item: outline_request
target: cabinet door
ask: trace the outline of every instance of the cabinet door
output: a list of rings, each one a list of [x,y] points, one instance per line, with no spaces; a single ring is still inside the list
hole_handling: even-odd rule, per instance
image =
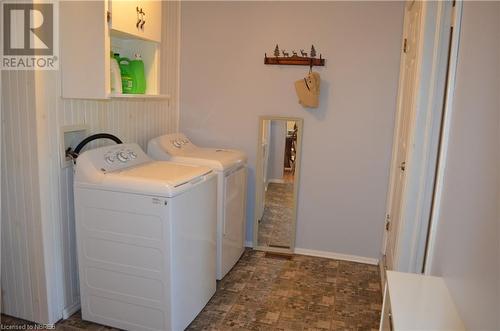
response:
[[[145,22],[142,28],[142,33],[144,38],[156,41],[161,43],[161,35],[162,13],[162,1],[140,1],[140,6],[145,14],[144,17]]]
[[[111,28],[115,31],[138,37],[159,42],[161,41],[161,1],[133,1],[111,0]]]
[[[60,1],[60,26],[62,97],[67,98],[100,99],[106,99],[110,92],[110,44],[108,27],[106,17],[107,3],[99,1]]]

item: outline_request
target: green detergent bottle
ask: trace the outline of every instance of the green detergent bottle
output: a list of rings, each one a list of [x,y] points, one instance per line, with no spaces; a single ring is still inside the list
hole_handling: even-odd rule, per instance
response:
[[[122,86],[122,90],[124,94],[130,94],[134,93],[135,88],[134,83],[133,75],[132,75],[130,63],[130,59],[126,58],[127,57],[123,57],[118,60],[121,74]]]
[[[133,83],[133,93],[138,94],[143,94],[146,92],[146,88],[145,69],[143,60],[139,54],[135,54],[134,59],[130,61],[130,73],[132,77]]]

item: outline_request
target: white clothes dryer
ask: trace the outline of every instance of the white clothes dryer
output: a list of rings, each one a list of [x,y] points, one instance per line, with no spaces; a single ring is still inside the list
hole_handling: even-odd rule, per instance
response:
[[[208,166],[216,173],[218,178],[217,193],[217,279],[222,279],[236,263],[245,250],[246,216],[247,157],[244,153],[236,150],[209,148],[202,148],[195,145],[182,133],[177,133],[161,136],[150,140],[148,144],[148,153],[153,159],[162,160],[167,160],[189,164]]]

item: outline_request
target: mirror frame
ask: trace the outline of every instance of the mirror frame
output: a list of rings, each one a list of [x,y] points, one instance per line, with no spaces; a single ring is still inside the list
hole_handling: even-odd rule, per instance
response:
[[[281,253],[294,253],[295,247],[298,204],[298,197],[300,178],[302,148],[303,126],[303,119],[297,117],[275,116],[259,116],[259,126],[257,143],[257,147],[255,186],[255,200],[254,213],[253,236],[253,248],[257,250]],[[257,190],[257,183],[262,180],[263,176],[261,164],[263,162],[263,158],[260,152],[262,144],[262,140],[264,127],[263,126],[264,120],[275,121],[295,121],[298,128],[296,150],[296,158],[294,178],[294,190],[293,195],[294,205],[294,209],[292,213],[291,236],[290,249],[265,246],[259,246],[258,239],[259,220],[257,215],[258,211],[258,206],[257,202],[261,197],[261,190]]]

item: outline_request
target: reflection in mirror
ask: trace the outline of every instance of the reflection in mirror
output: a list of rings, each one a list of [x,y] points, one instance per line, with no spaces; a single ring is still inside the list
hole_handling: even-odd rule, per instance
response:
[[[268,117],[261,118],[257,160],[256,193],[256,218],[254,242],[254,246],[264,250],[281,251],[292,251],[294,245],[295,233],[297,190],[299,163],[299,158],[302,124],[302,120],[294,118],[277,118]]]

